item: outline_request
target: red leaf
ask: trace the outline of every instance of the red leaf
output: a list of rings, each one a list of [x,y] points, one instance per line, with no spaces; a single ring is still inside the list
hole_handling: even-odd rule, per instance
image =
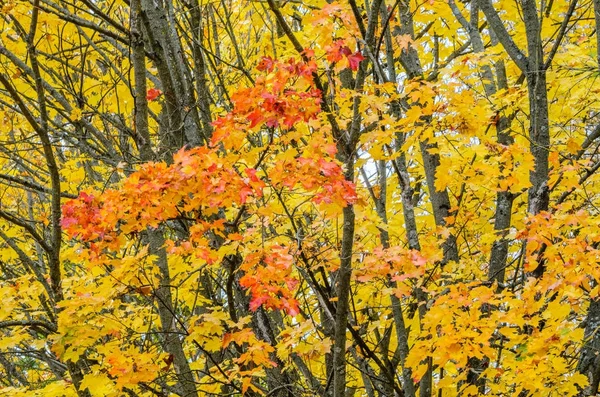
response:
[[[242,186],[240,190],[240,202],[243,204],[245,204],[248,196],[252,195],[252,190],[250,187],[246,186]]]
[[[298,303],[295,299],[282,299],[282,305],[288,315],[293,317],[299,314],[299,310]]]
[[[65,229],[69,228],[77,224],[77,219],[73,217],[63,217],[61,221],[61,226]]]
[[[154,101],[155,100],[161,95],[162,95],[162,91],[158,89],[154,88],[148,89],[146,99],[150,101]]]
[[[279,126],[279,122],[276,118],[270,117],[266,122],[267,127],[274,128],[278,127]]]
[[[320,170],[323,174],[323,175],[328,177],[341,174],[341,170],[339,166],[334,162],[329,162],[323,159],[320,159],[319,162]]]
[[[252,298],[249,303],[249,309],[253,312],[254,312],[264,303],[268,301],[268,296],[258,296]]]
[[[260,181],[256,174],[257,173],[256,169],[252,168],[248,168],[244,170],[246,171],[245,172],[249,177],[252,182],[258,182]]]
[[[274,66],[274,60],[270,57],[266,56],[262,56],[261,60],[257,66],[258,71],[265,71],[269,72],[273,70]]]
[[[343,56],[347,56],[351,54],[351,50],[345,45],[343,40],[335,40],[332,44],[325,47],[325,50],[327,54],[327,60],[332,63],[338,62],[343,59]]]
[[[307,48],[306,47],[302,53],[302,54],[305,58],[310,59],[314,58],[315,54],[314,50]]]
[[[352,52],[351,53],[351,49],[347,46],[344,46],[340,48],[339,53],[346,56],[350,56]]]
[[[359,52],[357,50],[357,52],[353,54],[348,56],[348,60],[349,62],[350,68],[354,71],[358,70],[360,62],[365,59],[363,55]]]
[[[90,195],[85,192],[81,191],[83,192],[80,192],[80,196],[79,196],[84,202],[89,204],[90,203],[93,201],[94,197],[93,195]]]
[[[247,118],[250,122],[249,128],[252,128],[263,121],[263,112],[259,109],[257,109],[247,115]]]

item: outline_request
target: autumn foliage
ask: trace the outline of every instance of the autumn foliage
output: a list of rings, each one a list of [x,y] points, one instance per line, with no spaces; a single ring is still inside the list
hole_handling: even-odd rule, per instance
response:
[[[0,396],[390,396],[596,396],[600,382],[600,212],[600,155],[599,48],[600,1],[509,2],[486,0],[455,1],[285,2],[98,1],[0,0],[0,152],[2,196],[0,214]]]

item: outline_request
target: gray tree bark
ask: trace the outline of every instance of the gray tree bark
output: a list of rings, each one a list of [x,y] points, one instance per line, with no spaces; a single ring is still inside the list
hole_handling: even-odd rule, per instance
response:
[[[174,368],[178,378],[177,390],[179,395],[193,397],[198,395],[196,389],[195,380],[183,348],[181,335],[182,331],[177,321],[171,291],[171,280],[162,228],[154,229],[149,228],[145,233],[149,244],[149,253],[156,256],[156,264],[160,272],[160,284],[155,293],[163,338],[163,345],[166,352],[172,355]],[[146,77],[145,42],[141,27],[142,11],[140,0],[132,0],[131,5],[132,20],[131,27],[134,73],[136,94],[135,99],[136,141],[142,160],[146,162],[154,160],[155,155],[153,151],[148,128],[148,101],[145,94],[147,90]]]
[[[193,146],[199,145],[204,141],[201,135],[202,127],[199,122],[193,97],[193,91],[190,87],[189,78],[189,72],[176,31],[173,18],[171,0],[160,1],[148,0],[141,0],[141,13],[146,33],[148,48],[152,54],[165,98],[166,110],[164,114],[167,124],[161,126],[161,142],[159,150],[161,157],[168,161],[174,150],[186,145]]]
[[[588,377],[589,385],[583,392],[583,396],[595,396],[599,392],[600,374],[600,299],[595,299],[590,302],[586,319],[586,325],[584,333],[584,344],[581,351],[577,369],[580,373],[584,374]]]

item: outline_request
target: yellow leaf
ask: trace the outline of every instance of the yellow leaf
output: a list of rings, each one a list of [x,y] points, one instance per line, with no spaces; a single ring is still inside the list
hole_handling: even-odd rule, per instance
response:
[[[86,388],[90,392],[93,397],[107,397],[118,396],[119,392],[112,381],[105,374],[99,373],[91,373],[85,375],[81,383],[81,389],[85,390]]]

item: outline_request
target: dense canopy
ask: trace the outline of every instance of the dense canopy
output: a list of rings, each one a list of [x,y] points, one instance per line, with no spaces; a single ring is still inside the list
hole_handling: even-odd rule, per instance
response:
[[[188,396],[328,396],[332,397],[587,396],[598,394],[600,379],[600,137],[600,0],[287,0],[0,0],[0,396]]]

